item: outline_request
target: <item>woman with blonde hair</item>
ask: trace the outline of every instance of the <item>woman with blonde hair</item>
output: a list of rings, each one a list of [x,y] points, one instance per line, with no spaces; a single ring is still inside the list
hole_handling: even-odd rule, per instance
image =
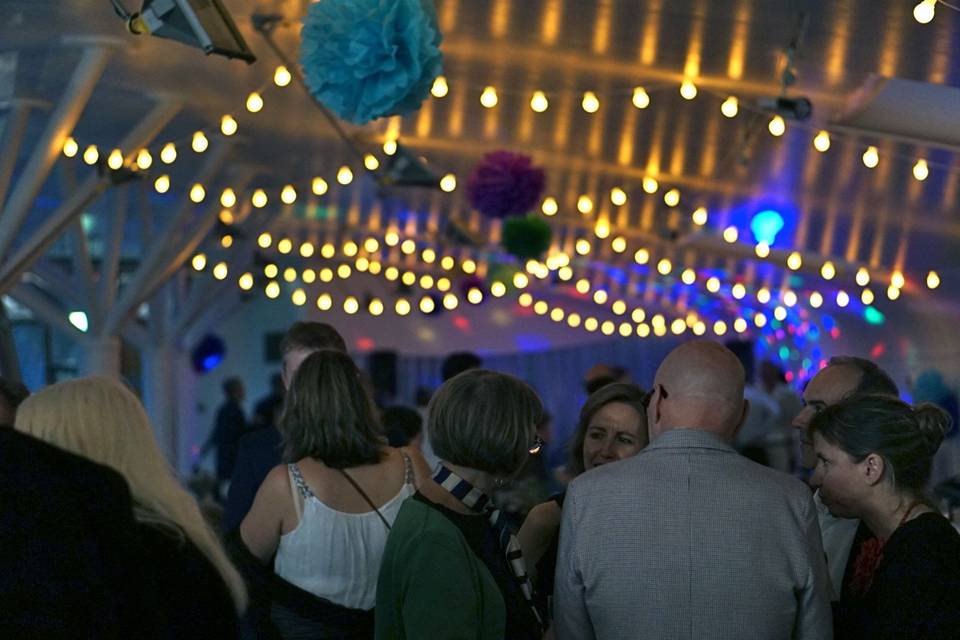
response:
[[[228,558],[212,530],[204,520],[195,501],[180,484],[156,443],[151,425],[142,405],[135,395],[119,382],[104,377],[90,377],[55,384],[38,392],[23,402],[17,413],[15,429],[111,468],[120,473],[128,483],[134,504],[134,515],[138,525],[137,555],[144,563],[140,572],[148,583],[147,591],[155,601],[159,623],[171,637],[236,637],[238,615],[246,606],[246,590],[241,577]]]

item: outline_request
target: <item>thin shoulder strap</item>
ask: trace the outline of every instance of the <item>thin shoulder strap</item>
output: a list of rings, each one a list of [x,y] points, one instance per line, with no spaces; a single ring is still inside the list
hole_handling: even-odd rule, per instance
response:
[[[416,482],[411,458],[409,456],[404,450],[400,449],[399,451],[402,457],[404,465],[404,484],[407,485],[415,486]]]
[[[293,462],[287,465],[288,475],[290,482],[292,496],[298,523],[302,520],[302,514],[303,492],[306,488],[301,476],[299,470]]]
[[[362,489],[356,481],[344,470],[340,469],[341,473],[371,507],[377,514],[386,527],[388,531],[392,528],[389,523],[366,493]]]

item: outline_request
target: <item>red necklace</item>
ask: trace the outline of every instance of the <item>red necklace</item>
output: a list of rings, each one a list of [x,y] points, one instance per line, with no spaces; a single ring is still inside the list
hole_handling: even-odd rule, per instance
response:
[[[850,592],[856,596],[863,596],[869,591],[876,571],[883,558],[884,549],[888,538],[874,537],[863,542],[860,547],[854,565],[854,573],[849,586]],[[894,531],[902,525],[919,503],[914,503],[903,516]]]

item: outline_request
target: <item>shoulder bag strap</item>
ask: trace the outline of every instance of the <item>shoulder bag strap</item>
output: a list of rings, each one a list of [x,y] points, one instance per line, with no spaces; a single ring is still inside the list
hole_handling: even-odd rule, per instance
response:
[[[371,507],[377,514],[386,527],[388,531],[392,528],[389,523],[369,497],[362,489],[354,479],[342,469],[339,469],[341,473]]]

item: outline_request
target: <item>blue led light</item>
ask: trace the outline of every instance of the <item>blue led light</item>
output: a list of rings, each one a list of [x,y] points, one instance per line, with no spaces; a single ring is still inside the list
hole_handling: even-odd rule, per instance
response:
[[[761,211],[754,215],[750,223],[750,227],[756,241],[765,243],[769,246],[773,245],[777,235],[784,227],[784,219],[780,213],[771,209]]]
[[[864,317],[869,324],[874,325],[882,325],[885,321],[885,317],[883,313],[871,306],[867,306],[864,311]]]

